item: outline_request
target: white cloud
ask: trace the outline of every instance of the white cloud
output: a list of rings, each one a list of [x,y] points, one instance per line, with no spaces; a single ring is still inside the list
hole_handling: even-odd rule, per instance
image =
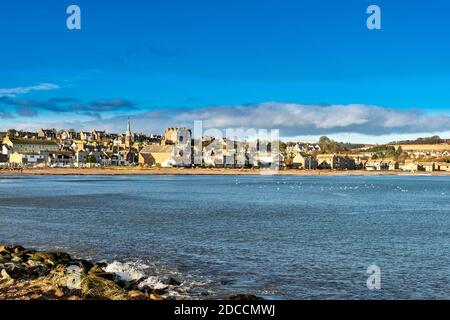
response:
[[[33,91],[46,91],[56,89],[60,88],[59,87],[58,85],[51,83],[42,83],[32,86],[24,86],[12,88],[0,88],[0,97],[14,97],[21,94],[26,94]]]
[[[228,127],[261,128],[278,128],[284,136],[332,134],[349,132],[377,136],[391,134],[417,133],[443,131],[450,129],[450,117],[446,115],[431,115],[415,110],[399,110],[369,105],[354,104],[348,105],[308,105],[288,103],[270,102],[243,106],[212,107],[190,111],[182,111],[173,115],[174,122],[179,123],[191,122],[195,120],[203,120],[206,127],[213,127],[224,128]]]
[[[174,109],[153,111],[132,115],[133,130],[151,133],[162,133],[166,127],[179,126],[193,127],[194,120],[203,120],[204,128],[234,128],[279,129],[281,137],[299,137],[314,139],[321,135],[328,135],[341,141],[360,142],[384,142],[406,138],[411,138],[435,134],[448,134],[450,127],[450,116],[442,114],[438,115],[429,114],[416,110],[400,110],[370,105],[355,104],[347,105],[310,105],[274,102],[257,104],[209,107],[191,110],[187,109]],[[126,115],[100,120],[73,121],[69,122],[63,120],[49,124],[46,119],[41,119],[41,123],[34,119],[34,125],[61,128],[71,128],[89,130],[96,128],[108,130],[114,132],[124,132],[126,125]]]

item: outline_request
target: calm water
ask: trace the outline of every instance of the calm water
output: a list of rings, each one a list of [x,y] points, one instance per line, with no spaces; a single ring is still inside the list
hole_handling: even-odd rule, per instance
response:
[[[166,274],[173,274],[184,282],[182,287],[173,289],[176,294],[210,298],[237,293],[249,293],[271,298],[338,298],[384,298],[388,299],[431,298],[450,298],[450,178],[433,176],[284,177],[262,176],[52,176],[30,177],[0,176],[0,243],[18,243],[35,248],[64,250],[76,256],[111,262],[109,268],[131,278],[146,275],[148,284],[157,284]],[[382,290],[370,292],[366,287],[366,268],[372,264],[378,265],[382,272]]]

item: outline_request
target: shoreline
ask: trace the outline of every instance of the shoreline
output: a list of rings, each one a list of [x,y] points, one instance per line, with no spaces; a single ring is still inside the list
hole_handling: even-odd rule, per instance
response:
[[[137,280],[123,279],[118,273],[108,271],[108,264],[103,262],[96,262],[75,258],[64,252],[40,251],[25,248],[19,245],[0,245],[0,300],[190,300],[194,297],[182,297],[168,293],[169,288],[182,286],[182,282],[170,276],[164,281],[164,286],[149,286],[143,278]],[[226,297],[222,300],[263,300],[257,296],[239,294]]]
[[[344,176],[395,175],[428,176],[432,175],[439,176],[450,176],[450,172],[442,171],[435,171],[431,172],[421,171],[416,172],[398,171],[378,171],[356,170],[309,170],[289,169],[274,171],[261,169],[234,169],[216,168],[212,169],[206,168],[142,168],[138,167],[130,168],[124,168],[118,167],[112,168],[25,168],[23,171],[6,169],[0,170],[0,175],[65,175],[267,175],[290,176]]]

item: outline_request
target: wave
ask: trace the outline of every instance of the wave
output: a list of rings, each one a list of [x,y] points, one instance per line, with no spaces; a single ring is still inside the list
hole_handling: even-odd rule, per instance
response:
[[[176,297],[193,299],[211,295],[214,291],[210,288],[214,281],[208,280],[201,280],[195,279],[191,276],[184,276],[177,272],[157,265],[142,261],[130,261],[126,262],[114,261],[106,264],[105,271],[116,274],[120,279],[127,282],[131,282],[135,281],[140,289],[150,288],[152,290],[158,290],[162,297]],[[177,279],[176,284],[170,282],[169,279]]]

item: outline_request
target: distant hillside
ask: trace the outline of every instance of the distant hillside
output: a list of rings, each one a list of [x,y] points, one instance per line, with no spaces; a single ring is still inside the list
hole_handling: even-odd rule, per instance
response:
[[[412,144],[416,145],[425,144],[437,144],[450,143],[450,139],[443,139],[438,136],[431,136],[433,137],[429,137],[419,138],[415,140],[408,140],[391,142],[388,144],[393,145],[405,145]]]

